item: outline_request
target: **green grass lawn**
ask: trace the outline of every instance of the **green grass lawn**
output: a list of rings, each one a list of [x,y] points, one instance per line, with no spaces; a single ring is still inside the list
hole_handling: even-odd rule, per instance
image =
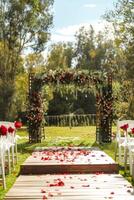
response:
[[[0,187],[0,200],[4,199],[4,197],[6,193],[12,186],[16,179],[19,174],[20,166],[31,153],[34,149],[36,147],[41,147],[46,146],[44,147],[51,146],[67,146],[71,145],[76,146],[94,146],[98,145],[95,142],[96,136],[95,131],[96,133],[96,128],[95,126],[91,126],[89,127],[74,127],[70,129],[69,127],[46,127],[45,130],[45,140],[41,142],[43,143],[33,144],[29,144],[28,141],[28,135],[27,131],[23,129],[18,131],[18,135],[22,136],[23,138],[18,141],[18,156],[19,160],[18,165],[16,165],[11,174],[6,176],[7,188],[7,190],[3,190],[1,184]],[[104,151],[113,158],[114,158],[114,142],[110,143],[112,144],[107,144],[99,146]],[[126,177],[131,182],[131,178],[128,173]],[[117,128],[113,127],[113,132],[115,132]],[[124,174],[123,170],[122,169],[119,173]]]

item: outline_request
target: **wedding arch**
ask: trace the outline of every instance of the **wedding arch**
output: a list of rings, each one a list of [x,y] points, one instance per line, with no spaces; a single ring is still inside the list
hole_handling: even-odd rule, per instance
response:
[[[111,142],[112,130],[112,106],[113,102],[112,87],[112,77],[111,73],[105,74],[96,73],[92,73],[92,74],[86,71],[80,71],[68,70],[66,71],[50,71],[46,73],[42,74],[38,74],[30,73],[29,76],[29,96],[28,113],[27,117],[28,121],[29,139],[29,143],[34,143],[41,142],[42,136],[41,129],[42,131],[42,124],[45,114],[43,108],[43,103],[42,94],[41,90],[44,85],[53,84],[54,86],[58,85],[68,85],[72,84],[78,87],[86,87],[91,85],[95,86],[96,94],[96,142],[99,143],[107,143]]]

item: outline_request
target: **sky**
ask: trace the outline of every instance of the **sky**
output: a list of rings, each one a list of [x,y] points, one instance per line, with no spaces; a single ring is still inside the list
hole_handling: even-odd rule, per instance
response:
[[[52,43],[62,41],[66,41],[64,42],[70,41],[74,41],[74,36],[77,30],[82,26],[88,27],[91,23],[96,31],[96,32],[103,29],[105,23],[103,19],[101,17],[106,11],[111,9],[115,6],[112,6],[119,0],[55,0],[55,2],[53,8],[54,17],[53,22],[53,27],[51,31],[51,41]]]

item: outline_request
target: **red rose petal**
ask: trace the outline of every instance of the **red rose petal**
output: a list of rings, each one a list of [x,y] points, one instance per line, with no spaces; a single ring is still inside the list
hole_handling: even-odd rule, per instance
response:
[[[112,192],[110,194],[112,195],[116,193]]]
[[[74,186],[70,186],[71,189],[74,189]]]
[[[48,195],[49,197],[53,197],[54,195],[53,194],[49,192]]]
[[[47,192],[43,189],[41,189],[41,193],[45,193]]]
[[[82,187],[89,187],[91,185],[82,185]]]

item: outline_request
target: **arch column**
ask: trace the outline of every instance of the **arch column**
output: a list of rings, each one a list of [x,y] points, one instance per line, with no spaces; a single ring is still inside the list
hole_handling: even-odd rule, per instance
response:
[[[113,102],[112,91],[112,75],[110,72],[107,77],[107,85],[102,88],[102,96],[100,112],[101,113],[100,116],[100,143],[110,143],[112,140],[112,106]]]

